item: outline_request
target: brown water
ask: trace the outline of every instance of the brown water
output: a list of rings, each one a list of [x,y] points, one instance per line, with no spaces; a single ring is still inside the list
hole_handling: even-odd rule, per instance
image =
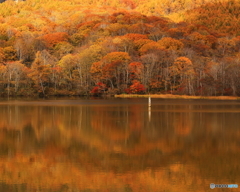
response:
[[[209,186],[210,183],[223,184],[240,184],[240,101],[174,100],[152,99],[152,106],[150,110],[146,99],[57,99],[55,100],[13,100],[0,102],[0,192],[46,191],[77,192],[197,192],[212,191]],[[219,191],[240,191],[239,189],[213,189]]]

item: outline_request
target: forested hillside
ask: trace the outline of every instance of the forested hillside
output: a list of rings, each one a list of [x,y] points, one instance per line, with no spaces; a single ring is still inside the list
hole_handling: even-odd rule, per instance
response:
[[[0,4],[0,95],[4,96],[11,95],[72,95],[134,93],[164,93],[198,95],[240,95],[240,33],[239,29],[240,23],[240,0],[220,1],[190,1],[186,0],[176,1],[172,0],[154,1],[119,0],[115,1],[101,0],[86,1],[74,0],[70,1],[28,0],[19,2],[9,1]]]

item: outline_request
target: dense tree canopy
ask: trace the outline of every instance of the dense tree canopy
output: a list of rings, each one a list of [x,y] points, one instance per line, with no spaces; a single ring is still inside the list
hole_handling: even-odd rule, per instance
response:
[[[133,0],[109,1],[82,1],[78,0],[68,1],[31,0],[15,2],[10,0],[0,4],[0,95],[84,95],[92,93],[98,95],[104,93],[108,94],[123,93],[164,93],[198,95],[240,95],[240,53],[239,19],[240,11],[240,0],[220,1],[190,1],[184,0],[176,1],[172,0],[156,1],[137,1]],[[95,10],[91,8],[95,5]]]

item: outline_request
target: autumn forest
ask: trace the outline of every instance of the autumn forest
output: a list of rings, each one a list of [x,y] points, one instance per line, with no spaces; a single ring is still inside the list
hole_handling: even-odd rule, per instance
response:
[[[48,96],[53,95],[57,96],[64,95],[111,95],[124,93],[139,94],[153,93],[164,94],[217,96],[222,95],[240,95],[240,0],[190,0],[84,0],[59,0],[55,1],[45,0],[29,0],[16,2],[9,0],[0,4],[0,96]]]

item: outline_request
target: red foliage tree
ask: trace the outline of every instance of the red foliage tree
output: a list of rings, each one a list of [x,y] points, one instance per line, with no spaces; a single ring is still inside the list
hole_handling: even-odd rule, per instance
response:
[[[139,82],[140,81],[134,80],[132,85],[130,87],[130,93],[144,93],[146,89],[145,89],[144,85]]]
[[[98,82],[94,88],[92,89],[90,93],[91,93],[96,96],[103,94],[106,89],[106,84],[102,83],[103,82]]]
[[[142,74],[143,70],[144,67],[142,63],[138,62],[133,62],[129,64],[128,69],[129,67],[130,78],[133,79],[139,79],[141,74]]]
[[[55,33],[47,34],[42,37],[43,39],[46,43],[49,48],[53,47],[57,44],[64,41],[67,41],[68,37],[68,34],[64,32],[59,32]]]

